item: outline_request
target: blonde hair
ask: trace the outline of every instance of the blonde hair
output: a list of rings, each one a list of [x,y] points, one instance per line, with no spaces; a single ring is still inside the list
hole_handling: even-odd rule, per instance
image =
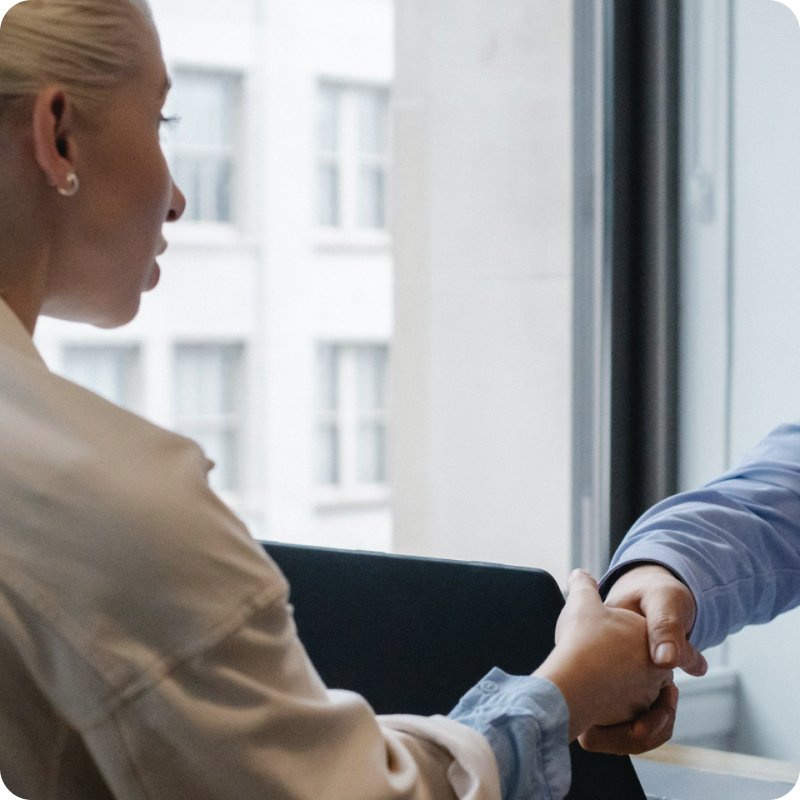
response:
[[[135,35],[136,27],[155,28],[147,0],[23,0],[9,10],[0,25],[0,116],[16,100],[33,97],[40,89],[52,84],[62,86],[70,93],[79,111],[99,108],[113,91],[135,75],[142,61],[143,37]]]

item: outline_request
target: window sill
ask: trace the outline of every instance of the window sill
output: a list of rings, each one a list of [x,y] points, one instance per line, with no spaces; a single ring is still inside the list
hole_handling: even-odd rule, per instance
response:
[[[193,247],[197,246],[230,248],[235,247],[249,247],[257,245],[255,240],[244,235],[240,228],[232,223],[224,223],[185,221],[174,227],[170,227],[167,233],[170,243],[177,247]]]
[[[687,744],[700,742],[723,743],[734,733],[737,717],[739,676],[735,670],[725,667],[713,668],[703,677],[694,678],[683,673],[676,673],[675,682],[680,692],[680,697],[673,741]]]
[[[314,247],[319,252],[367,252],[390,253],[392,245],[392,238],[387,230],[354,230],[327,228],[317,228],[314,233]]]
[[[314,504],[314,510],[318,512],[344,512],[352,510],[378,509],[388,507],[390,503],[390,492],[387,486],[367,486],[355,488],[338,488],[326,490],[319,489]]]

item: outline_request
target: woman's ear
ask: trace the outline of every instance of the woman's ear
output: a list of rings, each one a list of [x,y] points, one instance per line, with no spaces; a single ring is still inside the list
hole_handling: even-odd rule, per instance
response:
[[[68,176],[74,173],[75,148],[74,133],[74,109],[63,88],[53,86],[41,90],[35,99],[32,117],[32,127],[34,155],[39,166],[51,186],[67,189],[69,185]]]

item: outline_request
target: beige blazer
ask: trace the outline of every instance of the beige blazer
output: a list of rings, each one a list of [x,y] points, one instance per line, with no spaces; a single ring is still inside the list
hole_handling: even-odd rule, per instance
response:
[[[18,319],[0,299],[0,775],[11,792],[30,800],[90,800],[113,797],[123,800],[391,800],[500,800],[496,762],[486,739],[470,729],[446,718],[376,717],[363,699],[353,693],[325,689],[296,635],[284,578],[243,526],[208,487],[206,458],[196,443],[163,430],[50,373]]]

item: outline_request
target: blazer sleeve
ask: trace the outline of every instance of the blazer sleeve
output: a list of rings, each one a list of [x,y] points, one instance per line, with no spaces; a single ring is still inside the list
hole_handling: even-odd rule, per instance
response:
[[[266,798],[277,800],[438,800],[445,797],[466,800],[499,800],[500,794],[496,763],[486,738],[465,726],[442,717],[399,719],[377,717],[364,699],[353,693],[326,689],[308,659],[295,631],[290,607],[280,599],[255,610],[218,643],[182,663],[81,733],[116,796],[154,800],[182,798],[223,800]]]

